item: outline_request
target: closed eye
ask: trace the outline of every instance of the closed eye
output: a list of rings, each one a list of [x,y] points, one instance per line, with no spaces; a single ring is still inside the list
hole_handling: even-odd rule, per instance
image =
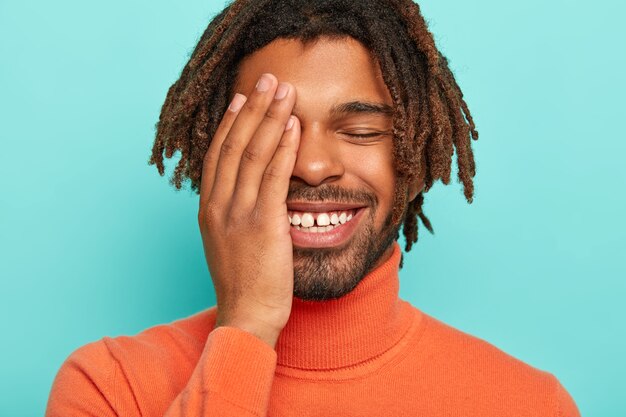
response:
[[[377,137],[384,135],[384,133],[375,132],[373,133],[364,134],[344,133],[344,134],[348,136],[357,138],[362,139],[372,138]]]

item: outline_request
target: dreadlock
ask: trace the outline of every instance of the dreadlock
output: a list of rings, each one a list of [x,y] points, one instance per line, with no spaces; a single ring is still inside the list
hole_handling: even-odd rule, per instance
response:
[[[417,4],[410,0],[280,0],[234,0],[212,19],[193,51],[179,78],[169,89],[156,126],[156,136],[148,164],[156,165],[160,176],[164,175],[163,156],[170,158],[179,150],[182,155],[169,182],[179,190],[185,178],[191,180],[191,190],[199,194],[203,160],[205,154],[229,103],[240,62],[243,58],[279,38],[298,39],[307,44],[323,36],[332,38],[353,37],[369,49],[379,64],[394,103],[393,127],[394,141],[394,158],[398,184],[392,216],[394,225],[403,218],[403,231],[406,241],[405,252],[410,251],[418,236],[417,216],[432,234],[434,230],[422,209],[424,195],[438,178],[446,185],[450,183],[452,156],[457,149],[458,180],[463,183],[464,195],[469,204],[473,201],[475,165],[470,139],[478,140],[478,133],[462,93],[449,67],[447,58],[439,51]],[[409,185],[424,169],[424,188],[415,199],[406,204],[406,195]]]

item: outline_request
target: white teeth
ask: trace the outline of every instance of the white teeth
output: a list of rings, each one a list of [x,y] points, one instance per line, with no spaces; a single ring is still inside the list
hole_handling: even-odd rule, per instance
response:
[[[318,226],[327,226],[330,224],[330,220],[329,215],[325,213],[320,213],[322,214],[319,214],[316,220],[316,222]]]
[[[293,214],[293,216],[288,216],[291,224],[293,226],[300,230],[307,232],[320,233],[324,233],[329,231],[352,220],[353,216],[353,213],[348,214],[345,210],[344,212],[333,212],[332,214],[326,213],[309,213]],[[316,214],[317,218],[314,217]]]
[[[313,216],[309,213],[304,213],[301,219],[301,226],[304,227],[312,227],[315,223]]]

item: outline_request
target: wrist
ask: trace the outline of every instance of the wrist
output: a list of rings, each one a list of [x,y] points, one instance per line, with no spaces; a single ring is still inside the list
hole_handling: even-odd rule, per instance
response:
[[[267,325],[244,321],[233,320],[221,321],[218,318],[215,327],[232,327],[241,329],[255,336],[269,345],[274,349],[278,338],[282,329]]]

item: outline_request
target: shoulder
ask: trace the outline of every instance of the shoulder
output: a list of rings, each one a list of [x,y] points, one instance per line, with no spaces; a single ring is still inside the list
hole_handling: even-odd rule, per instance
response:
[[[156,325],[146,329],[135,335],[110,337],[106,336],[99,340],[88,343],[76,349],[65,359],[55,377],[49,399],[47,416],[67,415],[81,409],[81,404],[91,404],[99,410],[97,414],[103,416],[114,415],[120,407],[126,410],[134,410],[139,415],[155,410],[161,410],[185,385],[198,360],[209,332],[214,328],[214,307],[169,323]],[[144,401],[148,397],[150,402]]]
[[[113,337],[104,337],[102,340],[115,358],[122,362],[126,359],[142,360],[148,357],[157,357],[187,355],[202,349],[209,333],[213,328],[215,323],[215,307],[211,307],[184,318],[179,319],[168,323],[160,324],[150,327],[134,335],[124,335]]]
[[[114,359],[102,338],[100,340],[88,343],[72,351],[64,361],[57,375],[57,379],[64,379],[69,375],[85,375],[94,382],[97,382],[103,386],[109,386],[113,379],[114,368],[116,364]]]
[[[170,354],[186,353],[204,345],[209,332],[213,329],[215,322],[215,306],[184,318],[163,324],[152,326],[134,335],[122,335],[113,337],[105,336],[99,340],[88,343],[74,350],[65,361],[76,365],[95,367],[99,369],[110,367],[114,362],[124,363],[127,359],[135,357],[140,361],[150,356],[160,356]]]
[[[489,341],[464,331],[430,315],[423,313],[424,317],[426,330],[424,337],[422,348],[429,350],[438,358],[447,360],[454,366],[461,366],[468,372],[479,372],[483,375],[496,374],[503,374],[523,380],[531,379],[535,383],[550,383],[550,374],[522,360],[503,350]]]
[[[518,404],[529,409],[548,411],[549,415],[574,417],[579,415],[574,401],[553,373],[537,367],[505,351],[487,340],[468,333],[421,311],[423,318],[424,331],[417,347],[422,367],[428,368],[430,374],[437,376],[443,386],[456,386],[460,392],[470,393],[481,398],[486,402],[492,402],[494,407],[500,406],[510,401],[509,407],[513,407]]]
[[[146,382],[155,389],[172,389],[185,383],[200,357],[208,335],[215,325],[215,308],[213,307],[169,323],[161,324],[148,328],[135,335],[130,336],[104,337],[101,342],[106,345],[110,354],[119,365],[121,371],[131,386],[146,386]],[[164,383],[168,386],[158,386]]]
[[[66,415],[80,415],[86,404],[98,409],[100,416],[105,417],[118,415],[115,409],[116,399],[116,393],[115,389],[117,385],[118,365],[103,341],[99,340],[82,346],[76,349],[63,361],[53,381],[46,409],[46,417],[54,417]]]
[[[209,332],[213,329],[215,322],[215,306],[189,316],[170,322],[149,327],[134,335],[121,335],[113,337],[106,336],[99,340],[82,346],[75,350],[65,361],[74,364],[79,364],[91,373],[110,372],[113,367],[117,367],[131,382],[162,375],[170,367],[175,371],[180,369],[179,364],[188,360],[197,360],[202,350]]]

